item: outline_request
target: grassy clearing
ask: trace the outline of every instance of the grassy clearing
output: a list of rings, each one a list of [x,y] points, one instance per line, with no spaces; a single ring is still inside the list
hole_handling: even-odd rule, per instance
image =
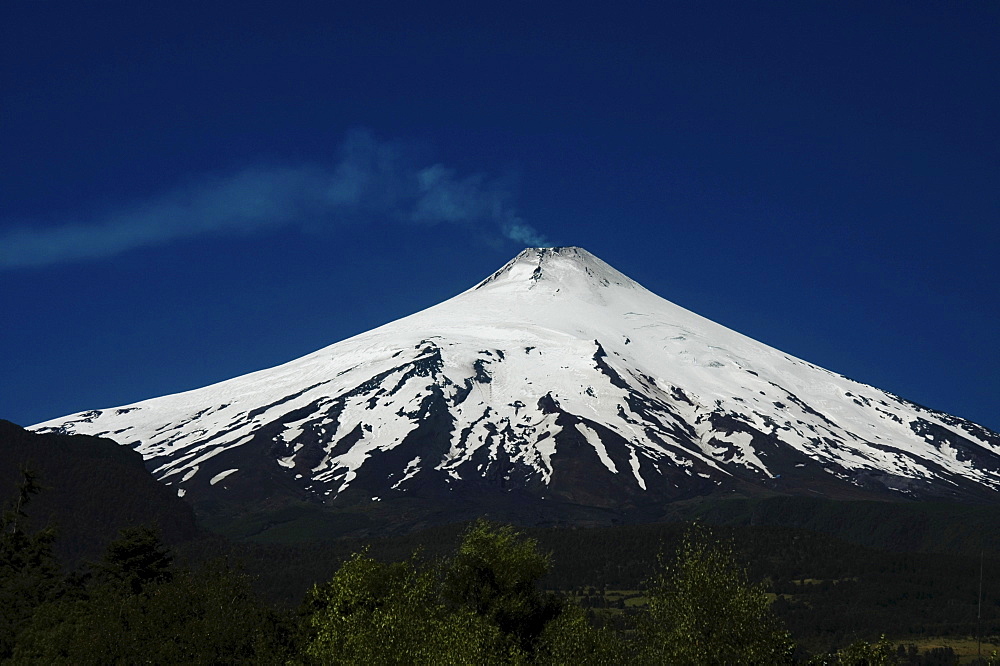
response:
[[[893,639],[893,642],[907,644],[915,644],[922,654],[935,648],[951,648],[959,657],[962,664],[969,663],[975,660],[977,655],[977,642],[975,638],[961,637],[921,637],[909,639]],[[995,650],[1000,651],[1000,639],[991,636],[989,640],[985,639],[982,644],[982,657],[987,657]]]

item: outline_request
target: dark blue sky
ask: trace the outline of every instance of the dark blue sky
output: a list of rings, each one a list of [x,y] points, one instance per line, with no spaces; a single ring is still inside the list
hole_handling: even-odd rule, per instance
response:
[[[605,3],[583,10],[580,3],[352,3],[153,2],[95,3],[14,0],[0,4],[0,416],[25,425],[85,409],[118,405],[199,386],[283,362],[448,298],[486,276],[527,244],[582,245],[663,297],[784,351],[910,399],[1000,429],[1000,281],[996,275],[1000,232],[1000,5],[994,2],[805,2]]]

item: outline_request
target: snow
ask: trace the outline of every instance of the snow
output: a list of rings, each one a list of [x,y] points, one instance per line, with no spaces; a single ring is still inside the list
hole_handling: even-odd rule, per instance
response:
[[[420,457],[418,455],[408,463],[403,473],[403,477],[392,486],[392,490],[398,489],[400,485],[415,475],[419,470]]]
[[[642,490],[647,490],[645,482],[640,473],[640,464],[636,450],[634,448],[630,450],[630,464],[633,474],[636,479],[638,484]]]
[[[179,474],[183,483],[197,476],[202,464],[223,451],[247,445],[262,426],[279,423],[275,461],[283,468],[294,468],[294,458],[314,430],[324,436],[323,453],[308,478],[320,490],[345,491],[374,454],[401,447],[419,424],[421,404],[441,394],[454,421],[447,451],[431,460],[414,450],[393,488],[425,469],[443,470],[451,479],[485,473],[505,456],[548,484],[564,433],[539,403],[549,395],[561,411],[583,419],[574,425],[609,473],[619,473],[593,423],[619,435],[629,445],[632,479],[643,490],[654,478],[639,472],[665,463],[686,469],[706,467],[721,478],[737,471],[763,477],[773,476],[755,447],[751,429],[770,436],[843,476],[846,470],[874,470],[914,478],[939,476],[938,468],[1000,490],[1000,470],[978,465],[951,445],[930,441],[910,427],[918,418],[960,435],[993,455],[1000,454],[1000,440],[985,439],[980,429],[904,401],[898,397],[797,359],[662,299],[581,248],[529,248],[474,287],[438,305],[332,345],[285,364],[198,389],[110,409],[67,416],[33,426],[34,430],[62,429],[83,434],[125,431],[138,452],[161,463],[153,472],[160,479]],[[709,415],[729,417],[746,429],[714,430]],[[620,378],[612,380],[594,359],[598,347],[604,350],[603,364]],[[353,431],[361,434],[346,450],[334,446]],[[649,399],[643,412],[630,402],[636,393]],[[686,426],[695,432],[691,441],[678,435]],[[291,421],[278,420],[297,410],[307,410]],[[212,476],[212,486],[236,469]]]
[[[599,434],[593,429],[582,423],[577,423],[576,428],[585,438],[590,445],[594,448],[604,466],[611,472],[617,474],[618,471],[613,462],[607,453],[606,448],[600,438]]]
[[[230,475],[238,471],[238,468],[233,468],[219,473],[212,477],[209,483],[213,486],[215,485]]]

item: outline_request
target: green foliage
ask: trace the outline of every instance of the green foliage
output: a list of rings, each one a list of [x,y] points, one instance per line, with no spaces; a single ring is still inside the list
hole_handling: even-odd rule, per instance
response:
[[[549,558],[539,552],[535,540],[525,538],[510,526],[502,526],[480,519],[468,529],[457,552],[446,571],[443,591],[445,599],[454,605],[466,608],[495,626],[520,649],[530,654],[547,623],[557,617],[563,609],[564,603],[556,596],[540,592],[537,585],[549,568]]]
[[[731,548],[715,542],[705,528],[695,525],[685,536],[673,563],[666,565],[661,562],[661,570],[650,580],[648,610],[638,625],[643,644],[644,660],[651,663],[690,664],[778,664],[789,662],[793,645],[788,632],[782,629],[770,610],[768,597],[761,586],[749,584],[745,570],[736,565]]]
[[[309,591],[296,637],[290,618],[267,607],[251,591],[249,578],[220,565],[190,571],[178,568],[153,528],[124,529],[86,576],[62,577],[53,552],[53,530],[29,531],[26,508],[39,490],[36,477],[28,472],[0,520],[0,662],[27,663],[321,663],[648,664],[787,663],[792,643],[771,612],[787,620],[798,638],[812,636],[799,653],[843,644],[876,628],[902,635],[901,626],[947,628],[953,635],[969,624],[968,602],[974,595],[979,562],[949,556],[948,567],[935,566],[940,556],[879,553],[783,528],[721,530],[742,548],[720,544],[701,527],[686,533],[677,525],[635,526],[601,530],[532,529],[530,538],[513,528],[479,521],[460,534],[456,526],[374,543],[371,552],[347,557],[360,546],[347,541],[307,551],[269,545],[271,556],[257,564],[289,598],[301,598],[297,578],[330,581]],[[952,650],[900,656],[884,641],[858,642],[808,663],[847,665],[955,663]],[[676,559],[660,566],[642,599],[637,581],[648,574],[664,541],[678,544]],[[399,560],[423,545],[438,560]],[[770,605],[762,586],[748,582],[766,576],[778,599]],[[995,634],[994,605],[983,608],[986,634]],[[542,591],[541,583],[573,592],[574,600]],[[219,541],[214,556],[232,555],[237,549]],[[750,574],[736,564],[737,558],[753,562]],[[552,572],[550,549],[559,565]],[[799,633],[816,625],[819,633]]]
[[[547,623],[536,644],[534,662],[538,664],[556,664],[595,665],[626,663],[630,661],[632,646],[624,641],[619,635],[607,628],[594,628],[591,624],[582,608],[572,605],[566,605],[560,614]]]
[[[538,589],[538,582],[548,569],[548,558],[538,552],[535,542],[520,535],[511,527],[479,521],[467,530],[455,556],[436,567],[421,566],[416,559],[386,565],[362,554],[351,557],[326,584],[312,588],[305,606],[306,656],[323,663],[425,663],[488,664],[529,663],[552,664],[607,664],[623,660],[625,644],[611,631],[593,629],[582,610]]]
[[[505,663],[519,656],[505,644],[499,631],[482,618],[464,608],[448,608],[441,602],[438,582],[434,572],[418,567],[414,560],[399,563],[383,564],[358,553],[341,567],[328,583],[314,587],[307,597],[306,605],[308,637],[305,650],[307,656],[322,663],[343,664]]]
[[[113,584],[122,585],[133,594],[138,594],[151,584],[167,582],[173,577],[172,565],[174,560],[166,547],[161,541],[158,530],[147,526],[123,528],[116,539],[109,545],[101,561],[93,566],[99,579]]]
[[[128,663],[203,663],[280,662],[290,654],[280,616],[263,606],[250,590],[248,579],[222,565],[206,566],[194,572],[174,568],[172,557],[160,541],[156,529],[141,527],[121,530],[119,538],[110,544],[102,560],[93,566],[96,574],[88,580],[78,579],[75,586],[66,585],[66,594],[38,605],[18,633],[12,656],[13,663],[61,663],[84,664]]]
[[[106,664],[111,663],[177,663],[210,664],[255,662],[260,663],[280,663],[290,656],[287,634],[278,615],[262,606],[251,592],[246,578],[217,565],[194,571],[175,571],[169,580],[163,578],[146,584],[142,593],[132,593],[128,586],[100,583],[87,588],[84,598],[60,601],[41,606],[20,636],[13,657],[14,663]]]
[[[51,527],[34,533],[28,533],[28,518],[25,510],[34,495],[40,491],[37,476],[28,469],[23,469],[17,497],[11,501],[0,516],[0,659],[8,657],[13,649],[16,634],[27,623],[38,606],[59,596],[62,585],[58,564],[52,554],[52,546],[56,533]]]

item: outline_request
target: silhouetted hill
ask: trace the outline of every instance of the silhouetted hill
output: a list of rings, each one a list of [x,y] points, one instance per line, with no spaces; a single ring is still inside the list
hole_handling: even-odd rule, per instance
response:
[[[122,527],[156,523],[166,543],[178,543],[192,538],[198,533],[192,509],[169,488],[155,481],[143,465],[142,457],[134,451],[103,438],[80,435],[35,434],[5,420],[0,420],[0,497],[4,502],[15,496],[21,469],[26,466],[36,472],[44,490],[33,499],[27,511],[34,529],[53,523],[59,531],[55,546],[56,554],[66,566],[72,567],[84,560],[97,558]]]

